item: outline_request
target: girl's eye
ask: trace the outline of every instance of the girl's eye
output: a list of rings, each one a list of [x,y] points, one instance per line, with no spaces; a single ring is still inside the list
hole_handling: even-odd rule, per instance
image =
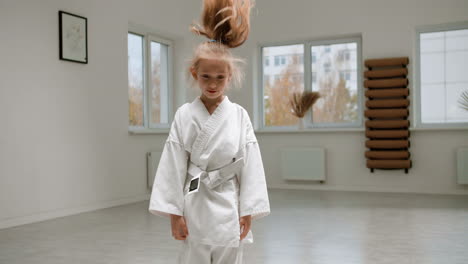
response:
[[[202,78],[207,79],[210,77],[207,75],[202,75]]]
[[[224,79],[224,76],[218,76],[219,81],[220,80]]]

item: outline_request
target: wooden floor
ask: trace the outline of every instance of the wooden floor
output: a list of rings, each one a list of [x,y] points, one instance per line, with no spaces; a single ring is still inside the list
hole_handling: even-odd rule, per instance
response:
[[[253,223],[254,244],[245,246],[244,263],[255,264],[265,263],[269,264],[300,263],[323,264],[403,264],[407,263],[424,264],[468,264],[468,196],[458,196],[317,191],[269,190],[272,215]],[[0,230],[0,264],[70,264],[127,263],[131,264],[174,263],[181,244],[170,237],[169,221],[147,213],[148,201],[16,227]]]

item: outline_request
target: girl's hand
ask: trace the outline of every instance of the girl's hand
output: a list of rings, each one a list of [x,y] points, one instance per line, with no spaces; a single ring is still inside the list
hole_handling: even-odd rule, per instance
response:
[[[171,214],[171,222],[172,236],[177,240],[185,240],[188,235],[188,231],[185,220],[186,219],[182,216],[176,215]]]
[[[240,218],[239,223],[240,221],[240,230],[241,234],[240,236],[240,240],[244,239],[248,233],[251,227],[251,215],[247,215]]]

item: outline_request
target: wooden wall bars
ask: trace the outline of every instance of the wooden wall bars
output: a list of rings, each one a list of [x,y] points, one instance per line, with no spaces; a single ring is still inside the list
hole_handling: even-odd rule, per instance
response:
[[[369,69],[363,73],[366,79],[364,82],[366,100],[366,109],[364,114],[367,119],[365,124],[366,128],[366,146],[369,150],[365,154],[367,161],[367,166],[373,173],[375,169],[404,169],[406,174],[412,165],[409,151],[410,143],[409,139],[410,135],[409,126],[409,112],[408,108],[410,103],[408,98],[409,94],[407,74],[408,74],[407,66],[409,62],[409,57],[403,57],[399,58],[370,59],[365,61],[365,66]]]

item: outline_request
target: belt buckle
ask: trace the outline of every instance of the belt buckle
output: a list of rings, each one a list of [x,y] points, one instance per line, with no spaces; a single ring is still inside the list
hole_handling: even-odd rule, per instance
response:
[[[191,180],[189,185],[189,189],[187,194],[198,192],[200,185],[200,175],[196,177]]]

